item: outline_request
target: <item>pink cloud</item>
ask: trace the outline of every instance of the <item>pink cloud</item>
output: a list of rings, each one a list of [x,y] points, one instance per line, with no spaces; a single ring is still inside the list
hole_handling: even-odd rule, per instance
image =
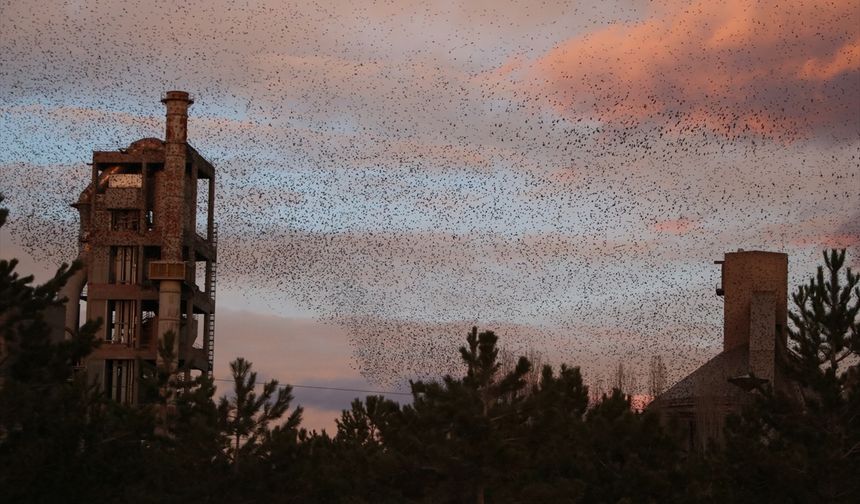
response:
[[[659,221],[651,225],[651,229],[659,233],[665,233],[679,235],[685,234],[697,227],[697,223],[692,220],[684,218],[680,218],[678,219],[674,219]]]
[[[792,241],[790,245],[802,247],[814,247],[824,249],[828,249],[835,248],[839,249],[852,247],[860,245],[860,235],[852,234],[822,234],[818,235],[800,237]]]
[[[768,137],[788,139],[818,130],[859,131],[856,112],[860,107],[860,12],[854,2],[836,1],[824,6],[813,2],[736,0],[727,2],[674,2],[639,23],[616,24],[565,41],[533,63],[532,72],[538,87],[556,108],[566,113],[621,124],[648,122],[679,129],[702,126],[729,137],[753,133]]]

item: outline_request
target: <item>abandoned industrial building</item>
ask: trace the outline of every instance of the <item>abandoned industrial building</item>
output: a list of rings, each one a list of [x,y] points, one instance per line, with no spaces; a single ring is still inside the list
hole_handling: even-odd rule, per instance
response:
[[[752,398],[751,391],[759,385],[766,384],[790,396],[794,394],[796,385],[787,378],[778,363],[787,353],[787,312],[788,256],[783,253],[756,251],[739,251],[725,254],[724,260],[715,262],[721,265],[721,282],[715,293],[724,299],[723,351],[661,394],[649,405],[649,409],[659,413],[664,423],[671,425],[684,439],[689,449],[704,450],[710,441],[720,441],[725,419],[731,413],[738,413]]]
[[[68,300],[59,322],[66,338],[77,331],[84,320],[101,318],[103,322],[97,334],[102,343],[82,364],[90,378],[99,384],[108,396],[123,403],[134,404],[141,400],[140,379],[145,369],[153,369],[160,358],[158,348],[172,332],[174,361],[169,366],[188,375],[194,372],[212,373],[214,350],[217,232],[214,220],[215,168],[187,143],[187,113],[193,101],[187,92],[169,91],[162,100],[166,107],[166,139],[146,138],[133,142],[125,150],[93,152],[91,180],[73,205],[80,215],[79,260],[83,265],[60,293]]]

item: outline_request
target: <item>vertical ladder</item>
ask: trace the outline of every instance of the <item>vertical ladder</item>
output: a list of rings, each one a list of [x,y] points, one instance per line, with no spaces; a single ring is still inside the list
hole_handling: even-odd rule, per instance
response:
[[[209,314],[209,321],[207,335],[208,369],[207,373],[210,379],[214,377],[214,350],[215,328],[215,311],[214,311],[216,296],[217,274],[217,260],[212,262],[211,267],[211,271],[208,288],[209,295],[213,302],[213,312]],[[217,222],[213,226],[212,246],[217,252],[218,230]]]

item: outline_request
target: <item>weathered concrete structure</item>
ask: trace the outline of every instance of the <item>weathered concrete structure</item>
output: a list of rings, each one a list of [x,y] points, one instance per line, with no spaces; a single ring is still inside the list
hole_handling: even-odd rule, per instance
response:
[[[725,418],[729,413],[738,412],[751,398],[750,391],[758,385],[766,383],[784,392],[789,392],[793,385],[784,376],[776,362],[786,352],[787,334],[787,289],[788,259],[786,254],[760,251],[740,251],[726,254],[724,260],[715,262],[722,266],[722,279],[716,294],[724,297],[724,326],[723,351],[660,395],[649,405],[649,409],[659,412],[665,423],[673,425],[675,431],[684,437],[690,449],[703,449],[709,440],[720,441]]]
[[[197,370],[211,374],[214,351],[214,340],[217,231],[214,221],[215,168],[187,143],[187,111],[193,101],[185,91],[168,91],[162,100],[167,109],[165,142],[152,137],[133,142],[126,150],[93,152],[91,182],[73,205],[80,213],[79,259],[85,265],[66,286],[61,294],[68,298],[65,314],[65,331],[68,336],[80,326],[81,304],[85,302],[87,319],[103,319],[98,335],[103,344],[84,362],[89,376],[100,384],[110,397],[121,402],[134,403],[141,399],[139,386],[142,373],[152,373],[159,358],[158,348],[168,333],[173,333],[174,368],[185,373]],[[204,208],[198,209],[198,199],[205,197]]]

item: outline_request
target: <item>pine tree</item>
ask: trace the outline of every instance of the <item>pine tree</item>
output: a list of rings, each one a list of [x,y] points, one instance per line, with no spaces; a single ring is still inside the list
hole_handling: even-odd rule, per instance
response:
[[[384,432],[393,419],[399,414],[399,405],[381,396],[371,396],[366,397],[364,401],[356,398],[351,404],[351,408],[342,412],[340,419],[336,420],[337,430],[337,441],[343,443],[359,446],[372,446],[377,447],[382,446]]]
[[[17,260],[0,260],[0,338],[2,342],[0,356],[0,483],[4,501],[53,502],[61,499],[84,500],[91,490],[94,475],[109,478],[117,476],[122,482],[121,469],[134,460],[140,445],[139,429],[146,425],[146,418],[122,407],[109,404],[75,367],[97,344],[94,335],[101,321],[90,321],[67,339],[52,342],[50,328],[46,320],[46,310],[61,309],[65,300],[58,297],[61,288],[81,264],[62,265],[51,279],[40,285],[33,285],[33,275],[21,277],[16,271]],[[4,225],[9,211],[0,208],[0,226]],[[111,454],[126,450],[121,460]]]
[[[329,479],[343,486],[344,502],[387,503],[409,502],[408,494],[420,493],[422,483],[410,453],[414,447],[408,444],[412,436],[404,428],[400,405],[381,396],[370,395],[363,400],[355,399],[348,410],[344,410],[337,422],[337,433],[332,446],[337,455],[337,467],[342,468],[339,475]]]
[[[540,383],[529,394],[525,408],[527,415],[527,422],[523,430],[525,438],[523,454],[525,458],[521,469],[508,487],[508,493],[513,501],[540,503],[563,502],[578,502],[585,490],[586,483],[583,479],[586,466],[590,465],[587,455],[582,449],[586,435],[583,419],[589,403],[589,390],[584,384],[579,368],[562,365],[557,375],[549,364],[542,367]]]
[[[499,376],[501,364],[498,360],[497,336],[491,331],[479,333],[474,326],[467,337],[467,345],[460,348],[461,358],[466,368],[466,376],[460,380],[447,376],[440,382],[416,382],[412,384],[413,404],[404,408],[404,414],[426,446],[431,445],[425,452],[429,466],[440,478],[439,485],[440,495],[469,495],[479,504],[484,503],[489,488],[509,474],[516,463],[517,444],[522,442],[520,430],[525,419],[523,410],[525,378],[531,367],[527,358],[521,357],[512,372]]]
[[[583,498],[583,502],[688,502],[677,495],[676,483],[683,480],[683,471],[679,465],[680,451],[677,443],[663,431],[655,414],[647,412],[639,413],[632,410],[629,396],[616,388],[609,394],[604,394],[601,399],[586,415],[584,446],[578,449],[583,452],[581,459],[587,462],[583,476],[587,484]]]
[[[34,278],[32,274],[21,278],[15,270],[18,263],[17,259],[0,260],[0,350],[0,379],[39,380],[51,382],[62,382],[71,377],[75,365],[98,345],[93,336],[101,321],[89,321],[73,338],[60,342],[51,342],[50,337],[51,329],[44,318],[48,309],[63,307],[65,300],[58,297],[60,290],[74,273],[82,266],[78,263],[62,264],[53,277],[42,285],[32,285]],[[0,228],[4,225],[8,216],[8,210],[0,207]],[[0,195],[0,203],[4,197]]]
[[[296,407],[286,420],[286,424],[273,430],[269,426],[281,418],[288,410],[293,399],[291,386],[280,387],[277,379],[264,383],[260,395],[255,392],[257,373],[251,370],[252,364],[241,357],[230,363],[234,384],[232,397],[223,396],[218,405],[218,412],[223,431],[231,441],[230,454],[235,472],[239,472],[242,458],[253,453],[275,433],[284,428],[297,428],[301,421],[302,407]]]
[[[791,343],[791,364],[787,368],[791,375],[804,387],[810,388],[816,392],[816,397],[808,399],[828,403],[839,402],[845,393],[858,368],[856,361],[850,366],[844,364],[851,358],[860,356],[860,287],[860,275],[853,273],[850,267],[844,269],[844,281],[841,272],[845,262],[845,249],[824,254],[826,274],[823,267],[818,267],[816,276],[810,279],[808,284],[800,286],[792,297],[796,310],[788,314],[794,326],[789,333]]]

